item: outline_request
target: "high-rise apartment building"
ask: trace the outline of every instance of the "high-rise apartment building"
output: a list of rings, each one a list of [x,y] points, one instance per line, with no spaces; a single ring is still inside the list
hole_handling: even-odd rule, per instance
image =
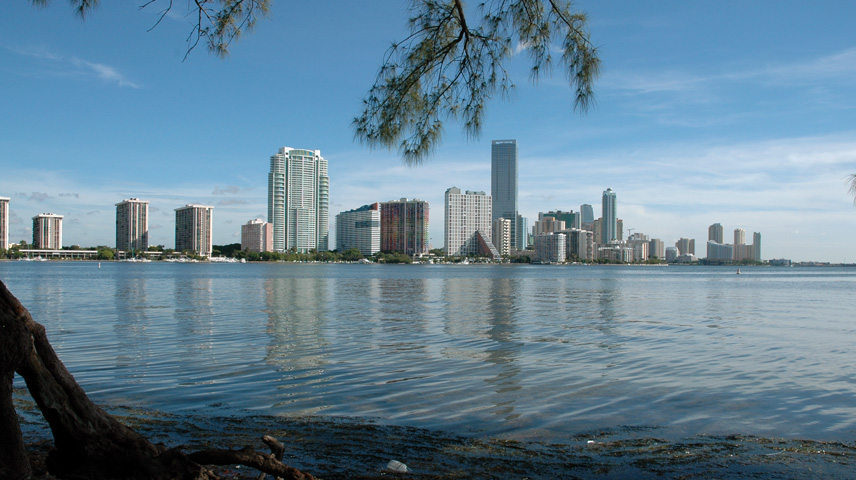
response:
[[[492,221],[501,218],[509,219],[512,223],[512,249],[523,250],[526,246],[527,233],[522,217],[518,213],[518,148],[515,140],[493,140],[491,146],[491,175]]]
[[[380,202],[381,224],[381,251],[403,253],[407,255],[423,255],[429,253],[429,237],[428,233],[429,207],[428,202],[416,199],[410,200],[403,198],[397,201]]]
[[[241,226],[241,250],[260,253],[273,251],[273,225],[261,219],[254,219]]]
[[[484,192],[467,191],[463,193],[458,187],[451,187],[445,191],[445,244],[446,254],[452,256],[460,256],[477,255],[481,254],[480,241],[487,242],[493,247],[491,239],[492,231],[492,198]],[[480,240],[476,234],[482,235]]]
[[[664,259],[664,242],[660,239],[651,239],[649,242],[649,256],[662,260]]]
[[[745,230],[741,228],[738,228],[734,230],[734,245],[741,245],[745,244]]]
[[[695,239],[684,238],[682,237],[676,242],[675,246],[678,251],[678,255],[695,255]]]
[[[213,249],[212,237],[213,231],[213,206],[189,204],[184,207],[175,209],[176,214],[175,237],[175,250],[180,251],[189,251],[201,256],[210,257]]]
[[[0,197],[0,249],[7,249],[9,246],[8,234],[9,236],[9,210],[10,198],[6,197]]]
[[[492,235],[491,240],[501,256],[506,256],[511,254],[511,242],[512,232],[511,227],[512,223],[511,220],[503,218],[498,218],[492,222]]]
[[[708,233],[708,240],[717,243],[722,244],[724,239],[724,232],[723,227],[720,223],[716,223],[709,226]]]
[[[381,251],[381,220],[380,207],[378,203],[366,205],[359,208],[341,213],[336,216],[336,248],[341,253],[352,248],[357,248],[365,256],[369,256]]]
[[[321,155],[319,150],[304,150],[282,147],[270,160],[270,169],[268,181],[268,222],[273,224],[274,251],[285,251],[293,248],[300,252],[307,252],[313,249],[324,251],[328,250],[329,230],[329,178],[327,174],[327,162]]]
[[[758,262],[762,261],[761,250],[761,232],[753,232],[753,246],[754,260]]]
[[[602,201],[602,232],[601,243],[606,244],[621,240],[618,233],[617,216],[617,200],[615,192],[610,187],[603,192]]]
[[[37,249],[43,249],[58,250],[62,248],[62,224],[63,216],[50,213],[44,213],[33,217],[33,246]]]
[[[148,229],[148,218],[149,202],[140,200],[136,198],[130,198],[116,204],[116,247],[117,251],[135,252],[143,252],[147,250],[149,246]]]

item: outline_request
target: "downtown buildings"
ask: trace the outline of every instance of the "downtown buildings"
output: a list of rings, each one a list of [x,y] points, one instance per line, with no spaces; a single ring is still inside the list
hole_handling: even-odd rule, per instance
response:
[[[175,250],[181,252],[188,251],[204,257],[211,257],[213,246],[212,238],[213,230],[213,206],[189,204],[185,206],[175,209]]]
[[[493,140],[491,146],[491,179],[492,221],[502,218],[510,220],[512,233],[511,240],[511,250],[522,250],[526,248],[528,235],[525,219],[519,214],[518,205],[518,149],[516,140]]]
[[[397,201],[380,202],[381,252],[396,252],[411,256],[422,256],[429,252],[429,203],[418,199],[409,200],[404,197]]]
[[[0,197],[0,250],[6,250],[9,246],[9,206],[10,198],[6,197]]]
[[[149,230],[148,226],[149,210],[149,202],[140,200],[136,198],[130,198],[116,204],[116,250],[127,252],[145,252],[149,246]]]
[[[260,219],[254,219],[241,226],[241,251],[260,253],[273,251],[273,225]]]
[[[293,249],[298,252],[305,253],[311,250],[324,251],[328,250],[329,230],[329,178],[327,174],[327,162],[321,155],[319,150],[306,150],[283,147],[270,158],[270,169],[268,177],[268,222],[273,224],[273,251],[282,252]]]

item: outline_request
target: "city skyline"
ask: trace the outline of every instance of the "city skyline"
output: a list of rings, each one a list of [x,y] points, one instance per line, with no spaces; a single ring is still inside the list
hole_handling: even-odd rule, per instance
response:
[[[150,200],[150,244],[172,244],[174,208],[194,201],[216,206],[215,244],[240,243],[240,226],[253,218],[267,219],[265,181],[271,151],[284,144],[322,149],[331,171],[331,214],[402,196],[420,198],[438,207],[449,184],[490,192],[490,141],[514,137],[518,146],[518,201],[521,215],[533,221],[538,213],[594,204],[607,186],[619,193],[624,230],[642,231],[671,245],[681,237],[695,238],[702,255],[708,226],[714,221],[764,233],[764,257],[853,263],[849,241],[856,233],[856,212],[847,185],[847,175],[856,171],[854,130],[856,49],[849,22],[856,6],[844,3],[809,5],[760,2],[720,5],[582,1],[575,5],[589,14],[592,39],[603,56],[603,76],[595,82],[596,107],[583,117],[571,112],[572,94],[558,71],[534,86],[527,81],[526,61],[509,64],[517,88],[509,102],[498,98],[488,104],[481,137],[468,138],[458,125],[449,122],[434,156],[418,168],[403,166],[397,152],[373,151],[354,143],[350,124],[390,42],[404,37],[406,5],[382,0],[370,5],[275,4],[270,17],[233,46],[230,58],[221,60],[196,49],[184,62],[185,23],[171,16],[150,32],[157,12],[121,2],[104,3],[81,23],[63,3],[36,10],[25,2],[9,4],[7,12],[16,22],[0,34],[0,79],[6,92],[2,119],[0,196],[11,198],[9,242],[32,239],[30,217],[46,210],[62,214],[65,244],[111,245],[115,236],[113,205],[124,197]],[[320,18],[312,41],[294,40],[282,25],[293,18]],[[442,248],[443,216],[431,216],[431,246]],[[356,32],[356,25],[368,26],[356,42],[333,41]],[[723,37],[716,28],[725,23],[741,34]],[[801,25],[801,35],[793,36],[793,25]],[[303,72],[296,65],[313,65]]]

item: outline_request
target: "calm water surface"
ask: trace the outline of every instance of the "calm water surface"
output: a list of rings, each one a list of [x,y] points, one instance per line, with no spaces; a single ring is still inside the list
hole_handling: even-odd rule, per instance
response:
[[[206,412],[224,416],[261,415],[359,417],[394,424],[526,440],[564,441],[580,431],[630,427],[655,428],[664,436],[740,434],[824,440],[853,439],[856,432],[856,384],[852,349],[856,341],[856,268],[741,268],[741,276],[731,267],[415,266],[266,264],[204,264],[57,262],[0,262],[0,277],[46,329],[56,351],[96,402],[179,413]]]

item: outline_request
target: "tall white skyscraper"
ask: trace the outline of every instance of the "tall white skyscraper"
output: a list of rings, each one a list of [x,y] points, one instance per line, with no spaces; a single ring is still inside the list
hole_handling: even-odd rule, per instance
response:
[[[9,246],[8,233],[9,235],[9,210],[10,198],[6,197],[0,197],[0,249],[7,249]]]
[[[446,254],[456,256],[477,255],[481,252],[479,235],[483,241],[495,249],[491,241],[492,220],[492,207],[491,197],[483,192],[467,191],[463,194],[458,187],[448,188],[445,194],[445,242]]]
[[[523,224],[522,217],[518,215],[518,148],[515,140],[493,140],[491,146],[491,179],[492,219],[505,218],[512,222],[512,249],[525,249],[525,237],[527,233]]]
[[[135,198],[130,198],[116,204],[116,249],[119,251],[127,251],[142,252],[147,250],[149,245],[148,234],[148,212],[149,202],[140,200]]]
[[[328,251],[329,223],[329,178],[327,174],[327,162],[321,155],[319,150],[304,150],[282,147],[270,160],[268,207],[268,222],[273,224],[274,251],[284,251],[294,248],[299,252],[307,252],[313,249],[320,251]]]
[[[175,237],[175,250],[180,251],[189,251],[201,256],[210,257],[213,249],[213,206],[188,204],[184,207],[175,209],[176,214]]]
[[[618,236],[617,213],[616,209],[617,201],[615,192],[610,187],[603,192],[602,201],[602,234],[601,243],[606,244],[614,241],[621,240]]]
[[[62,224],[63,216],[50,213],[42,213],[33,218],[33,246],[37,249],[43,249],[58,250],[62,248]]]

